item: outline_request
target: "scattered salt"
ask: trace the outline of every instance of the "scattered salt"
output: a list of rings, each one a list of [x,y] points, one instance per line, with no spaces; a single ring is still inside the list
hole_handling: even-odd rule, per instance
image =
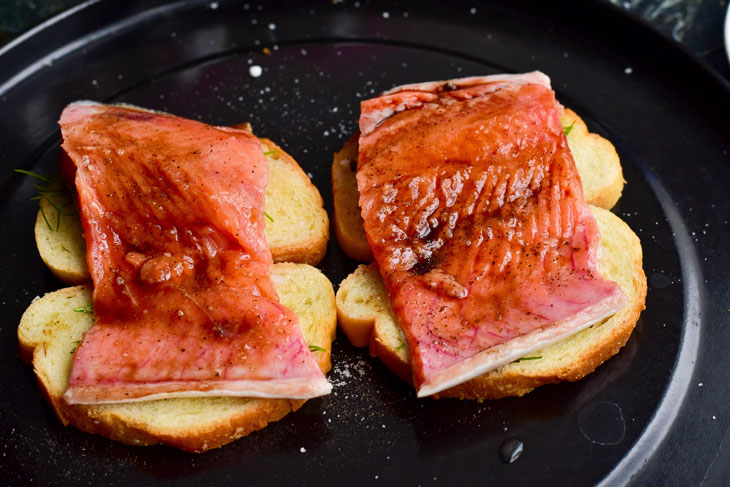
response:
[[[624,73],[627,74],[627,75],[632,73],[633,71],[634,70],[630,67],[626,67],[624,70]]]
[[[382,17],[386,19],[388,19],[390,16],[389,12],[385,11],[382,13]]]

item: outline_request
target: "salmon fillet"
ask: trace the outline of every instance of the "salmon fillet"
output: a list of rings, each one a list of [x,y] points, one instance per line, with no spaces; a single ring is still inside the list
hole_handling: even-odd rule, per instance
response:
[[[360,204],[368,243],[388,289],[391,304],[408,347],[415,385],[420,397],[433,394],[487,372],[587,327],[623,308],[627,301],[619,286],[601,276],[597,267],[600,235],[596,223],[584,199],[580,180],[560,122],[561,109],[545,75],[537,73],[478,77],[403,86],[362,103],[357,176]]]
[[[164,397],[231,396],[309,398],[328,393],[332,389],[316,363],[300,331],[296,314],[280,304],[268,272],[273,259],[265,239],[264,193],[268,180],[268,166],[257,138],[249,131],[209,126],[195,121],[129,107],[80,102],[69,105],[60,116],[66,171],[75,184],[87,248],[87,260],[94,284],[93,303],[95,322],[75,351],[68,387],[63,398],[69,403],[100,403],[155,399]]]

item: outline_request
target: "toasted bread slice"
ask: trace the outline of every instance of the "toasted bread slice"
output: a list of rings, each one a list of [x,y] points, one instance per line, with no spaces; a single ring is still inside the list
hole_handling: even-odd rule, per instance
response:
[[[58,210],[46,197],[40,200],[40,206],[37,216],[34,230],[37,248],[43,261],[60,281],[71,285],[89,282],[90,278],[86,262],[86,246],[79,216],[73,204],[66,204],[59,219]],[[71,196],[63,197],[70,202]]]
[[[269,139],[259,139],[269,164],[269,182],[265,194],[265,210],[268,217],[265,233],[275,262],[292,262],[316,265],[324,256],[329,238],[329,222],[320,193],[310,179],[292,157]],[[35,226],[36,242],[41,258],[58,279],[67,284],[81,284],[91,281],[85,259],[86,249],[79,218],[72,204],[64,209],[70,211],[58,220],[56,210],[46,199],[42,199]]]
[[[269,164],[269,184],[266,189],[265,211],[272,218],[267,223],[265,234],[275,262],[294,262],[315,265],[321,261],[325,254],[329,236],[329,221],[327,213],[323,207],[323,201],[319,192],[310,179],[293,158],[277,145],[268,139],[260,139]]]
[[[73,425],[82,430],[102,435],[126,443],[140,445],[163,443],[191,452],[201,452],[221,446],[257,430],[299,408],[305,400],[220,397],[167,399],[134,403],[93,405],[69,405],[63,400],[75,348],[93,322],[93,315],[75,311],[91,303],[91,288],[87,285],[65,288],[48,294],[32,303],[23,315],[18,330],[22,358],[32,363],[42,390],[64,425]],[[281,263],[271,266],[272,278],[282,303],[297,313],[303,336],[312,348],[319,347],[313,354],[320,368],[326,373],[330,368],[330,351],[336,328],[336,314],[332,284],[319,270],[304,264]]]
[[[607,140],[596,134],[589,133],[585,124],[572,110],[566,109],[561,121],[566,130],[568,142],[583,184],[585,198],[588,204],[607,209],[613,207],[620,197],[623,189],[624,181],[619,158],[613,145]],[[358,153],[358,133],[348,140],[340,151],[335,154],[332,167],[332,185],[334,208],[334,230],[339,245],[347,255],[356,260],[369,262],[373,260],[367,243],[358,201],[357,183],[355,177]]]
[[[481,400],[523,395],[541,385],[563,381],[574,381],[586,376],[625,345],[644,307],[647,285],[642,266],[642,250],[639,239],[623,221],[608,210],[592,206],[601,234],[601,254],[599,268],[604,277],[617,283],[629,299],[629,304],[611,317],[522,360],[511,363],[435,395],[441,397],[471,398]],[[406,345],[390,306],[386,290],[375,264],[362,265],[342,282],[336,296],[338,322],[354,346],[369,346],[370,354],[378,357],[399,376],[410,382],[411,373]]]

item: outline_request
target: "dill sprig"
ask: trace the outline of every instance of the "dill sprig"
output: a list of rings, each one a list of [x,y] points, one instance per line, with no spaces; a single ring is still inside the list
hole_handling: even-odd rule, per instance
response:
[[[30,198],[31,201],[39,201],[41,215],[49,230],[56,231],[60,230],[61,216],[71,216],[75,214],[73,207],[71,198],[60,176],[51,177],[42,175],[31,171],[20,169],[14,169],[17,173],[32,177],[42,182],[44,184],[32,184],[37,191],[36,195]],[[55,219],[55,228],[45,211],[43,203],[44,202],[51,206],[56,212]]]
[[[74,308],[73,311],[82,313],[93,314],[93,303],[91,303],[87,305],[86,306]]]
[[[309,345],[309,348],[310,352],[325,352],[328,351],[324,348],[314,345]]]
[[[518,359],[513,362],[518,363],[522,361],[535,360],[541,359],[543,357],[541,356],[532,356],[528,357],[523,357]]]
[[[273,223],[274,221],[274,220],[269,214],[264,211],[264,215],[269,221]]]
[[[564,126],[563,129],[566,138],[573,129],[575,124],[575,120],[568,126]]]
[[[266,157],[276,154],[280,151],[276,150],[271,150],[263,153]]]
[[[72,342],[74,345],[70,353],[72,356],[76,351],[78,347],[81,342],[81,340],[79,340]]]

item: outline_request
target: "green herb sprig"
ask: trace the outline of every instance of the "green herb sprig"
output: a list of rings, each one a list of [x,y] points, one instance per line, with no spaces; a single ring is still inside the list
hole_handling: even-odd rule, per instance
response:
[[[73,355],[76,351],[78,347],[81,342],[81,340],[76,340],[78,341],[71,342],[75,345],[74,346],[70,352],[70,355]]]
[[[264,212],[264,216],[271,222],[272,222],[273,224],[274,220],[268,213]]]
[[[542,356],[532,356],[528,357],[523,357],[518,359],[513,362],[518,363],[522,361],[537,360],[542,358]]]
[[[310,352],[325,352],[328,351],[324,348],[314,345],[309,345],[309,348]]]
[[[271,150],[263,153],[266,157],[276,154],[280,151],[276,150]]]
[[[93,314],[93,303],[91,303],[87,305],[86,306],[74,308],[73,311],[82,313]]]
[[[29,199],[32,201],[39,201],[41,214],[44,221],[51,231],[59,231],[62,216],[73,216],[75,213],[70,196],[60,176],[54,177],[45,176],[34,172],[16,168],[14,172],[35,178],[44,184],[33,184],[37,191],[37,195]],[[55,220],[55,228],[45,211],[43,203],[44,201],[54,209],[56,213]]]
[[[568,126],[563,127],[563,130],[566,137],[570,134],[569,133],[573,130],[575,124],[575,120]]]

